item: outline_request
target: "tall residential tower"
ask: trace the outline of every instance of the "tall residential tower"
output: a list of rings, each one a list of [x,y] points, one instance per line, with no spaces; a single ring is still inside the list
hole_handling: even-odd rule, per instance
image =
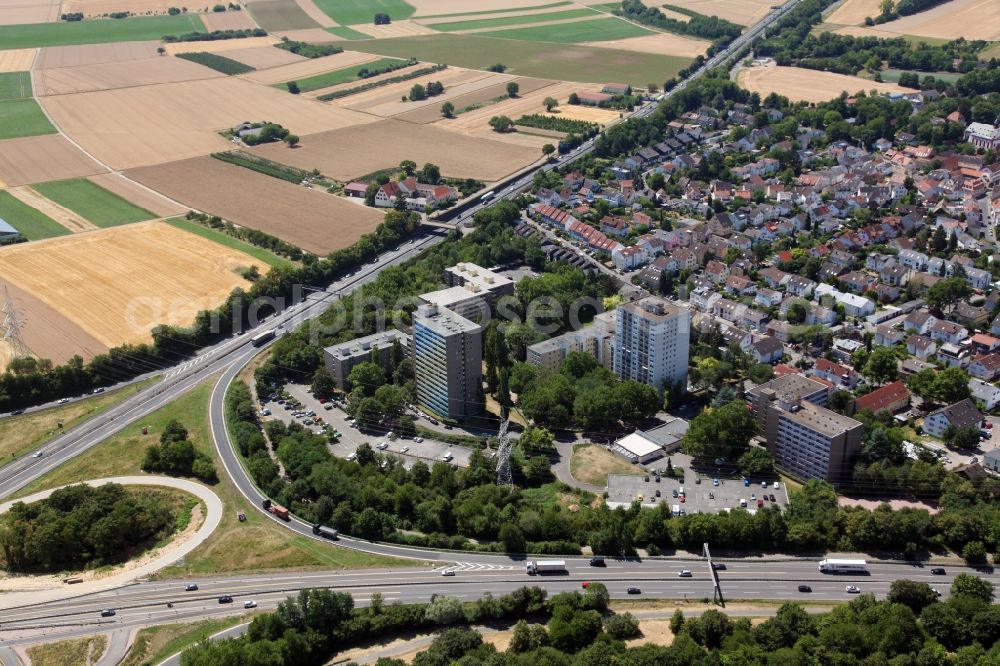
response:
[[[618,307],[615,325],[614,370],[622,380],[633,380],[648,384],[660,392],[672,385],[679,385],[686,389],[687,381],[691,315],[686,307],[656,296],[652,296]]]

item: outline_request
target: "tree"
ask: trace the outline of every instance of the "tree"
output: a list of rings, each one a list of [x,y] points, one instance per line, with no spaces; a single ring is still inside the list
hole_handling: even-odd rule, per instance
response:
[[[519,84],[514,81],[509,81],[506,85],[506,92],[509,97],[517,97],[519,90]]]
[[[954,429],[953,427],[949,433],[946,429],[945,438],[952,446],[959,449],[972,451],[977,448],[980,442],[979,430],[977,426],[973,425]]]
[[[422,182],[430,184],[438,184],[441,179],[441,174],[440,169],[438,166],[431,163],[425,163],[421,169],[419,180]]]
[[[993,584],[975,575],[962,573],[957,576],[950,587],[952,595],[967,595],[981,600],[987,603],[992,603],[994,592],[994,588]]]
[[[626,612],[624,613],[617,613],[605,619],[604,626],[606,632],[612,637],[619,640],[634,638],[641,635],[639,624],[635,617]]]
[[[553,108],[558,107],[559,103],[555,98],[548,96],[543,101],[543,105],[547,112],[551,112]]]
[[[334,378],[324,364],[317,368],[313,376],[311,386],[312,394],[318,398],[330,398],[334,393],[336,389]]]
[[[800,324],[804,322],[808,313],[807,304],[801,300],[795,300],[789,307],[786,314],[787,319],[789,323]]]
[[[986,549],[982,541],[970,541],[964,545],[961,554],[968,564],[981,564],[985,562],[986,558]]]
[[[427,95],[426,90],[423,85],[419,84],[414,84],[411,89],[407,98],[411,101],[420,101],[426,99]]]
[[[735,461],[747,450],[750,440],[756,432],[756,423],[743,401],[734,401],[720,408],[706,410],[691,420],[688,430],[684,437],[683,446],[685,452],[700,460],[712,460],[719,458],[729,461]]]
[[[513,122],[510,117],[503,115],[493,117],[489,120],[489,124],[494,131],[498,133],[506,133],[512,131],[513,127]]]
[[[967,372],[960,367],[952,367],[936,373],[933,386],[933,399],[938,402],[950,404],[963,400],[971,395]]]
[[[546,157],[550,157],[554,152],[555,154],[556,149],[554,145],[550,143],[547,143],[542,146],[542,152]]]
[[[611,395],[616,407],[618,417],[622,420],[628,422],[653,417],[660,408],[660,400],[656,390],[646,384],[630,380],[615,385]]]
[[[674,612],[669,622],[670,631],[675,635],[679,635],[684,626],[685,620],[683,612],[679,607]]]
[[[937,596],[933,589],[930,585],[905,579],[898,579],[892,582],[886,601],[902,604],[910,608],[914,613],[919,614],[923,609],[937,601]]]
[[[749,368],[747,375],[750,380],[756,384],[762,384],[773,379],[774,377],[774,370],[771,365],[762,363],[756,363]]]
[[[930,307],[939,310],[950,310],[959,302],[971,294],[972,290],[968,283],[963,278],[957,277],[942,279],[930,287],[926,293],[925,300]]]
[[[439,625],[446,625],[453,624],[465,618],[463,603],[459,598],[452,596],[439,596],[426,606],[425,617],[429,621]]]
[[[165,55],[166,53],[166,49],[161,46],[157,48],[157,53],[161,56]]]
[[[289,81],[286,85],[288,90],[291,94],[296,95],[300,94],[300,90],[298,85],[296,81]]]
[[[288,147],[292,148],[296,147],[299,143],[300,139],[297,135],[292,134],[288,134],[284,140],[288,146]]]
[[[737,463],[742,474],[747,478],[756,477],[773,473],[773,459],[766,449],[756,447],[752,447],[738,459]]]
[[[895,380],[897,376],[897,359],[892,349],[888,347],[881,346],[873,349],[864,366],[861,372],[873,382],[879,384],[883,384],[891,382]]]
[[[412,176],[415,171],[417,166],[415,162],[411,160],[402,160],[399,165],[400,169],[408,176]]]
[[[365,397],[369,397],[374,396],[376,390],[387,382],[385,373],[381,367],[370,361],[365,361],[358,364],[352,369],[348,376],[348,380],[353,393],[359,393]]]
[[[449,119],[454,118],[454,114],[455,108],[453,103],[447,100],[443,105],[442,103],[441,112],[442,116]]]
[[[499,540],[503,544],[505,553],[519,554],[525,552],[526,543],[524,535],[519,527],[510,523],[505,523],[500,527],[499,534]]]
[[[580,103],[578,94],[576,92],[572,92],[568,97],[568,103],[571,105],[577,105]]]

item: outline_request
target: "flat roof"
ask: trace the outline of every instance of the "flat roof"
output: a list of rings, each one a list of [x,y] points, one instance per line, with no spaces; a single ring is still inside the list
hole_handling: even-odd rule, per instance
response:
[[[835,437],[856,427],[862,427],[861,422],[808,402],[802,402],[798,409],[794,411],[782,411],[782,417],[797,422],[813,431],[819,432],[829,437]]]
[[[460,333],[477,333],[482,330],[481,326],[469,320],[446,308],[440,307],[434,304],[427,304],[419,307],[414,314],[414,323],[419,324],[444,336]]]
[[[634,432],[616,441],[616,445],[636,456],[643,457],[655,452],[662,452],[662,446],[651,441],[638,432]]]
[[[484,296],[484,292],[471,290],[466,286],[457,286],[426,293],[420,295],[421,299],[428,303],[434,304],[444,308],[448,308],[458,304],[478,300],[483,303],[484,308],[488,308],[488,304]]]
[[[408,335],[396,329],[387,330],[327,347],[323,350],[332,356],[342,359],[350,358],[359,354],[369,354],[373,347],[380,346],[384,343],[386,348],[391,347],[394,340],[399,340],[401,344],[406,344]]]

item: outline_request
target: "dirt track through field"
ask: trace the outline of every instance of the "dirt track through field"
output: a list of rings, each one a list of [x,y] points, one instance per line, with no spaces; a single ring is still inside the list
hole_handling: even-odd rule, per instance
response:
[[[4,73],[24,71],[30,70],[35,57],[36,49],[14,49],[0,51],[0,73]]]
[[[82,152],[63,136],[58,134],[47,135],[0,141],[0,181],[10,186],[15,186],[99,174],[107,170]]]
[[[162,195],[126,178],[122,175],[108,173],[89,177],[88,180],[110,191],[137,206],[151,212],[160,217],[167,217],[181,215],[187,212],[188,208],[172,201]]]
[[[56,95],[149,85],[218,78],[225,77],[223,73],[184,59],[166,56],[119,63],[105,63],[75,67],[53,68],[38,71],[35,75],[35,89],[38,96]]]
[[[241,77],[253,82],[270,85],[303,79],[328,72],[347,68],[378,60],[379,56],[359,52],[345,51],[338,54],[319,58],[302,60],[294,63],[261,71],[247,73]]]
[[[753,92],[758,92],[762,97],[774,92],[785,96],[794,101],[823,102],[836,97],[845,91],[850,94],[875,89],[881,92],[912,92],[912,90],[893,84],[875,82],[857,77],[793,67],[776,66],[751,68],[740,71],[738,81],[741,86]]]
[[[378,211],[330,194],[296,185],[209,157],[205,157],[129,171],[126,175],[193,208],[217,215],[238,225],[261,230],[306,250],[321,255],[352,245],[364,234],[373,231],[384,217],[384,211]],[[271,153],[272,160],[291,163],[290,157],[302,151],[281,146],[282,150]],[[336,160],[343,160],[344,153],[337,152],[328,156]],[[303,145],[308,145],[312,140],[303,136]]]
[[[151,328],[159,323],[189,326],[198,311],[218,306],[236,286],[246,287],[249,283],[237,273],[241,269],[255,264],[264,273],[268,267],[254,258],[162,222],[144,222],[0,248],[0,281],[9,280],[65,316],[90,336],[107,346],[149,341]]]
[[[8,190],[11,195],[25,204],[47,216],[70,231],[75,233],[97,229],[97,226],[70,210],[48,199],[28,186],[12,188]]]

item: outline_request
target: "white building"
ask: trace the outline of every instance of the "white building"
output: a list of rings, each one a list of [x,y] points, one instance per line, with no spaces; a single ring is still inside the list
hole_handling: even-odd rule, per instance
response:
[[[993,125],[982,123],[971,123],[966,127],[965,134],[965,139],[977,147],[985,149],[995,149],[1000,148],[1000,128]]]
[[[687,380],[691,315],[686,307],[655,296],[651,296],[617,308],[614,370],[622,380],[633,380],[646,383],[661,393],[665,386],[678,385],[686,388]]]
[[[612,450],[633,463],[643,464],[657,460],[668,454],[680,449],[683,437],[688,428],[688,423],[682,419],[673,418],[663,424],[648,431],[636,431],[616,441]]]
[[[969,383],[972,397],[978,402],[983,403],[985,411],[992,411],[1000,402],[1000,387],[975,378],[970,378]]]

